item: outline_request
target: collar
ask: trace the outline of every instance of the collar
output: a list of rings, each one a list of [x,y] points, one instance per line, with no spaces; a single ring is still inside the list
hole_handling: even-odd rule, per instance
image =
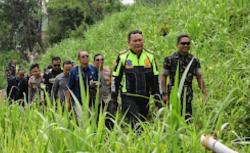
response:
[[[90,70],[89,69],[89,66],[88,66],[84,68],[81,67],[81,70],[86,71]]]
[[[131,53],[135,55],[139,58],[141,55],[143,51],[143,48],[141,51],[138,55],[131,49],[128,49],[132,52]]]
[[[186,57],[190,54],[189,53],[185,54],[183,54],[179,51],[177,51],[177,55],[180,57]]]

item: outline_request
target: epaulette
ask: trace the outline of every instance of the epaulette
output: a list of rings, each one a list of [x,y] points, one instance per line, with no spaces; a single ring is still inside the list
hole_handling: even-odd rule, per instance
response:
[[[154,54],[154,52],[148,49],[144,48],[143,48],[145,51],[151,54]]]
[[[126,54],[124,53],[128,52],[128,49],[124,50],[123,50],[119,52],[119,55]]]

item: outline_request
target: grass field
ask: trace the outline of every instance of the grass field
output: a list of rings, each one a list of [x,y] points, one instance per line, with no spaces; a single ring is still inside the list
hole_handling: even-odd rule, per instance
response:
[[[250,68],[249,58],[250,54],[250,0],[244,0],[175,0],[163,5],[151,7],[143,6],[132,6],[123,12],[108,16],[102,21],[91,27],[86,33],[85,38],[79,39],[67,39],[51,48],[41,57],[40,64],[44,67],[50,62],[50,58],[55,55],[61,56],[63,60],[68,59],[76,61],[76,54],[79,49],[88,50],[92,58],[95,53],[100,52],[104,54],[106,64],[111,67],[119,51],[127,47],[127,33],[134,29],[142,29],[145,40],[145,47],[154,51],[160,69],[162,66],[164,57],[173,53],[176,49],[176,37],[181,33],[188,33],[192,38],[192,47],[191,52],[200,59],[204,77],[208,91],[208,98],[205,104],[202,95],[194,81],[194,87],[193,112],[194,116],[192,124],[185,124],[182,118],[175,117],[173,112],[165,108],[157,112],[152,107],[151,119],[142,125],[143,130],[139,135],[135,133],[122,122],[122,114],[118,115],[116,121],[117,125],[112,133],[104,128],[104,118],[102,114],[97,127],[95,119],[96,115],[93,111],[89,117],[82,116],[80,126],[77,126],[71,115],[66,113],[55,112],[51,106],[43,112],[35,105],[21,110],[17,105],[9,106],[5,103],[1,103],[0,110],[0,152],[99,152],[135,153],[148,152],[201,153],[206,152],[199,142],[201,134],[215,133],[220,141],[230,147],[242,153],[250,153],[250,144],[245,138],[250,136],[250,76],[249,72]],[[85,108],[82,114],[88,114]]]

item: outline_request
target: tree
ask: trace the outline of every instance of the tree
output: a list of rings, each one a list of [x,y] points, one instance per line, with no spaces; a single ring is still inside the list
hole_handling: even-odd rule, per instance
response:
[[[40,36],[41,32],[41,0],[2,0],[0,3],[0,15],[2,20],[0,24],[1,29],[0,34],[0,49],[3,50],[18,50],[22,52],[27,51],[25,50],[33,51],[35,44],[39,44],[41,50],[44,50],[41,40]]]
[[[62,0],[54,0],[48,2],[47,6],[48,14],[48,33],[49,41],[51,44],[59,42],[63,39],[72,36],[77,36],[83,37],[84,33],[89,25],[91,25],[100,20],[107,14],[109,14],[115,11],[120,11],[122,7],[121,1],[117,0],[72,0],[68,1]]]
[[[161,4],[165,4],[171,1],[172,0],[135,0],[135,3],[140,4],[152,6],[156,6],[157,4],[157,6]]]

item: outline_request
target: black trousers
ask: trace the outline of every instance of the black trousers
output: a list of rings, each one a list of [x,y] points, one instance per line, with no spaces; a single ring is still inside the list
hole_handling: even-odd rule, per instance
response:
[[[193,95],[193,91],[191,86],[184,86],[181,96],[180,100],[181,102],[181,109],[180,107],[181,113],[180,111],[181,115],[183,115],[184,109],[184,103],[186,108],[185,111],[185,120],[188,120],[192,118],[192,103]],[[169,91],[168,95],[171,99],[170,95],[171,89],[172,88],[168,86],[168,91]],[[185,98],[184,95],[184,91],[185,93]]]
[[[184,108],[184,104],[183,103],[185,102],[186,107],[185,112],[185,120],[188,120],[192,118],[192,102],[191,104],[193,97],[193,95],[186,95],[185,101],[184,101],[184,97],[181,97],[181,115],[183,115]]]
[[[140,121],[145,121],[148,115],[149,111],[149,99],[144,98],[140,97],[131,96],[127,95],[122,95],[122,112],[126,114],[126,117],[129,123],[131,123],[132,127],[134,128],[137,122],[138,123]]]

